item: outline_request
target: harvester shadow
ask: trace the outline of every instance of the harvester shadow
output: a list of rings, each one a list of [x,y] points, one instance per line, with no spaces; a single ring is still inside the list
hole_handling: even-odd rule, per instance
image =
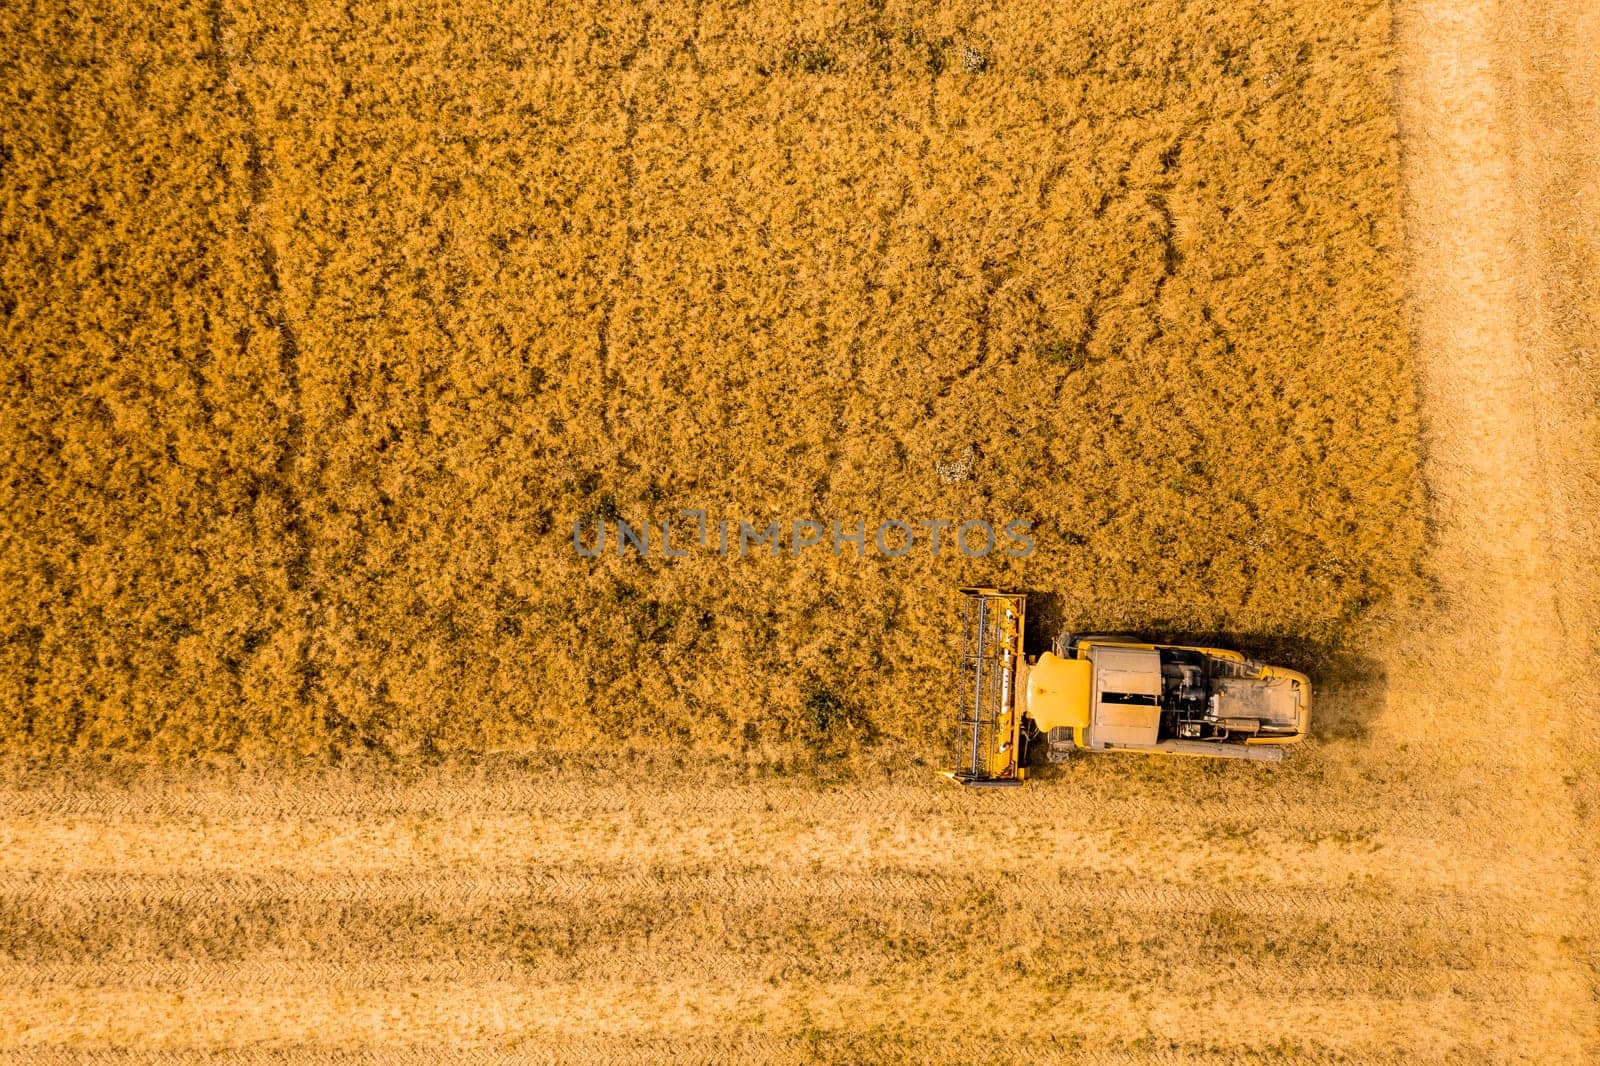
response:
[[[1311,736],[1324,741],[1360,742],[1368,737],[1372,722],[1382,710],[1387,696],[1387,673],[1382,661],[1349,649],[1341,639],[1317,640],[1293,632],[1195,631],[1161,618],[1142,620],[1136,626],[1116,625],[1094,626],[1092,621],[1067,612],[1062,595],[1029,589],[1023,652],[1031,657],[1052,649],[1063,632],[1127,635],[1146,642],[1196,645],[1237,650],[1258,661],[1298,670],[1311,678],[1314,694]]]

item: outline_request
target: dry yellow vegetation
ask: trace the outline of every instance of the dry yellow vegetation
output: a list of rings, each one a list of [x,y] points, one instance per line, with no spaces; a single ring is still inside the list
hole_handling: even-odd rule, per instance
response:
[[[117,749],[186,754],[682,744],[776,756],[883,737],[921,745],[944,724],[956,584],[989,579],[1052,593],[1038,621],[1231,633],[1322,673],[1372,609],[1414,596],[1423,535],[1414,392],[1397,300],[1396,151],[1386,8],[1377,3],[831,4],[440,5],[149,2],[103,11],[46,3],[9,5],[4,16],[7,453],[0,594],[16,605],[0,660],[6,747],[44,752]],[[1038,549],[1028,558],[790,556],[580,559],[572,524],[611,515],[659,522],[689,507],[734,521],[1030,520]]]
[[[1600,1059],[1594,844],[1600,799],[1600,586],[1589,565],[1600,524],[1600,164],[1600,19],[1557,0],[1403,0],[1391,28],[1385,9],[1092,7],[1077,13],[822,14],[664,9],[570,36],[578,12],[420,15],[388,8],[305,18],[229,7],[124,20],[37,7],[3,9],[6,448],[3,522],[5,759],[0,765],[0,1054],[8,1062],[1066,1062],[1589,1063]],[[947,690],[948,584],[990,574],[1065,595],[1045,612],[1068,622],[1232,629],[1319,667],[1316,735],[1279,766],[1085,757],[1003,796],[957,790],[926,772]],[[879,513],[880,499],[957,510],[1031,508],[1042,536],[1035,558],[1005,566],[587,563],[568,554],[570,511],[710,505],[750,518],[807,503],[820,519]],[[1050,225],[1057,245],[1009,258],[1032,288],[1109,263],[1091,320],[1122,346],[1029,349],[1004,276],[987,293],[984,260],[881,258],[931,232],[955,250]],[[1266,202],[1305,186],[1269,227],[1207,229],[1152,294],[1147,229],[1094,216],[1108,179],[1112,212],[1200,188],[1242,197],[1276,147]],[[791,664],[878,731],[848,758],[791,774],[784,737],[830,750],[809,728]],[[178,754],[426,747],[518,743],[543,753],[199,769]],[[505,131],[531,148],[569,137],[525,191],[485,191],[517,166],[470,167],[523,94],[540,114],[594,115],[586,152],[575,120]],[[881,174],[904,174],[912,190],[870,238],[885,290],[851,296],[835,259],[867,239],[836,215]],[[776,151],[771,116],[810,116],[810,188],[701,175],[696,167]],[[859,27],[904,19],[947,68],[873,74]],[[1109,170],[1066,169],[1028,206],[1024,137],[1045,126]],[[1262,131],[1277,88],[1255,73],[1279,33],[1305,66],[1291,91],[1327,102]],[[1184,136],[1171,187],[1146,185],[1139,128],[1226,114]],[[757,448],[767,423],[722,406],[711,380],[736,372],[736,389],[787,414],[792,455]],[[700,220],[724,192],[767,212],[769,255]],[[1176,359],[1193,300],[1208,306],[1234,350]],[[524,347],[495,379],[472,330],[515,323]],[[883,154],[850,187],[818,180],[855,157],[837,142],[849,131]],[[1161,484],[1173,461],[1226,472],[1225,492]],[[535,53],[512,78],[508,50],[450,48],[470,33]],[[863,114],[918,124],[898,156]],[[1317,547],[1274,525],[1318,505]],[[980,454],[968,482],[934,476],[971,442]],[[1004,126],[1017,94],[1050,91],[1054,103]],[[569,753],[614,725],[634,750]],[[857,422],[813,454],[832,403]],[[1419,558],[1418,474],[1430,498],[1428,547]],[[521,235],[466,258],[502,218]],[[1196,405],[1187,422],[1146,403],[1183,395]],[[1187,583],[1190,550],[1213,560],[1205,588]],[[1251,134],[1227,166],[1203,148]],[[1213,39],[1247,42],[1201,69]],[[975,417],[985,389],[998,393],[997,422]],[[591,54],[613,67],[578,93]],[[684,604],[717,623],[690,636]],[[538,365],[538,390],[504,384]],[[1402,344],[1396,279],[1410,296]]]

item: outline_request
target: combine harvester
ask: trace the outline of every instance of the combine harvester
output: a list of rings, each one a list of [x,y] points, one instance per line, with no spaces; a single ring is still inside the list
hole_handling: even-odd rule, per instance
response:
[[[1027,595],[988,588],[964,588],[963,648],[959,667],[962,702],[957,729],[957,767],[946,774],[964,785],[1017,786],[1025,779],[1028,742],[1045,737],[1051,762],[1065,761],[1074,751],[1155,753],[1278,761],[1286,745],[1301,740],[1309,729],[1310,679],[1297,671],[1256,663],[1237,651],[1200,646],[1145,643],[1126,636],[1060,636],[1054,649],[1029,662],[1021,649]]]

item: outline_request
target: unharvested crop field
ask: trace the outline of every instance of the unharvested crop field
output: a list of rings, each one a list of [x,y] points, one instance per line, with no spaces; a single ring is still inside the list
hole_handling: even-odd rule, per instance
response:
[[[870,736],[923,744],[946,713],[955,586],[972,579],[1023,584],[1057,596],[1040,622],[1234,631],[1317,668],[1373,610],[1416,594],[1423,532],[1414,392],[1398,305],[1397,159],[1386,10],[1379,3],[899,5],[355,5],[138,3],[110,12],[53,3],[10,5],[5,15],[7,452],[4,597],[29,609],[8,620],[3,667],[7,746],[36,751],[135,749],[163,754],[443,750],[671,743],[757,753],[845,749]],[[666,520],[688,507],[737,523],[1028,520],[1037,546],[1029,558],[807,553],[580,558],[574,522]]]
[[[1218,5],[1116,2],[1081,5],[473,7],[15,4],[0,11],[0,339],[5,351],[0,546],[0,1055],[9,1061],[1088,1062],[1586,1063],[1600,1058],[1600,944],[1594,936],[1600,644],[1600,376],[1598,19],[1562,2]],[[951,696],[955,585],[977,579],[1034,588],[1040,624],[1219,634],[1314,673],[1316,734],[1280,766],[1081,759],[1009,794],[966,793],[932,777]],[[776,556],[583,559],[572,549],[573,520],[667,518],[685,507],[733,520],[1031,519],[1038,550],[1026,558]]]

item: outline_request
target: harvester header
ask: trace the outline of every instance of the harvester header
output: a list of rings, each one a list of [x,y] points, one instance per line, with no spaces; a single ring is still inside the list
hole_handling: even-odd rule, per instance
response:
[[[1022,655],[1026,600],[1025,593],[1004,593],[994,588],[963,588],[962,650],[958,668],[963,704],[957,716],[956,738],[957,765],[950,775],[964,784],[998,786],[1019,785],[1027,773],[1021,759],[1022,725],[1015,694]]]

